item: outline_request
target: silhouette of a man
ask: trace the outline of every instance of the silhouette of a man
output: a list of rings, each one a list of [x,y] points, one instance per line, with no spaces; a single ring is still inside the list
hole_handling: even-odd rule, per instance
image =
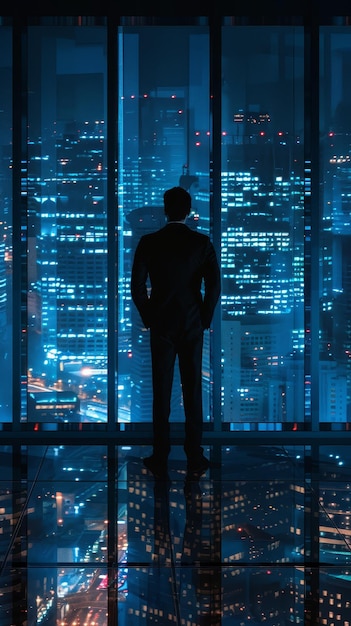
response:
[[[172,386],[176,356],[178,357],[185,416],[185,432],[184,449],[187,459],[188,474],[201,475],[210,466],[201,446],[203,426],[202,383],[202,355],[204,330],[209,328],[220,293],[220,271],[213,244],[208,236],[191,229],[185,223],[191,209],[191,195],[181,187],[174,187],[164,192],[164,210],[167,220],[166,225],[155,232],[142,236],[136,248],[132,269],[131,286],[132,299],[138,310],[146,328],[150,329],[150,341],[152,365],[153,403],[153,454],[144,459],[144,465],[157,477],[167,477],[167,461],[170,450],[170,435],[169,422]]]

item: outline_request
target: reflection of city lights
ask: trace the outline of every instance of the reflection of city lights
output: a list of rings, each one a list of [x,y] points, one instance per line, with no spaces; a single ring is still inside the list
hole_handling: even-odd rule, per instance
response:
[[[80,373],[81,373],[82,376],[87,376],[87,377],[92,375],[92,369],[89,367],[86,367],[82,368]]]

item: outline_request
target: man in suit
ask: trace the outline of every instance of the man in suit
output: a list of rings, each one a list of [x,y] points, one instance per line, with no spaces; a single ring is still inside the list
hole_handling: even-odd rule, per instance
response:
[[[132,299],[138,310],[145,326],[150,332],[153,391],[153,455],[144,459],[144,465],[157,477],[167,476],[167,461],[170,450],[170,437],[169,422],[172,386],[175,360],[178,355],[185,416],[185,435],[184,448],[187,459],[188,474],[201,476],[209,467],[209,461],[204,455],[201,445],[203,425],[202,386],[202,355],[204,330],[209,328],[220,293],[220,271],[213,244],[208,236],[191,229],[185,223],[191,209],[191,195],[181,187],[174,187],[164,192],[164,210],[167,221],[166,225],[155,232],[142,236],[136,248],[132,269],[131,286]],[[148,292],[148,280],[151,288]]]

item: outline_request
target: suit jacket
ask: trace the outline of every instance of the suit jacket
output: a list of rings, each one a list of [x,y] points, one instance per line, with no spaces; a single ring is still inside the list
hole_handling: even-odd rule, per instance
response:
[[[142,236],[137,246],[134,257],[131,280],[131,291],[132,297],[146,328],[154,327],[161,332],[176,332],[185,330],[209,328],[220,293],[220,271],[213,244],[208,236],[193,230],[183,223],[170,222],[158,231]]]

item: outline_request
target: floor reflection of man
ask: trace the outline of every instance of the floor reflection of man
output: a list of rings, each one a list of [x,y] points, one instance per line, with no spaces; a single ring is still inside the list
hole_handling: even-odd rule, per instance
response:
[[[184,488],[186,507],[186,520],[184,532],[181,565],[182,563],[182,601],[181,606],[189,613],[194,614],[196,609],[196,626],[221,626],[221,570],[217,561],[216,550],[213,545],[216,541],[215,535],[216,525],[210,520],[210,527],[204,523],[203,508],[203,494],[198,481],[186,481]],[[191,624],[190,615],[185,616]]]
[[[148,626],[157,624],[161,626],[191,624],[198,626],[220,626],[221,619],[220,592],[221,571],[217,563],[211,561],[211,537],[203,538],[203,505],[201,488],[198,481],[186,481],[184,487],[186,515],[180,563],[175,562],[176,547],[170,531],[170,510],[169,491],[170,483],[155,480],[154,489],[154,544],[153,559],[148,578],[147,617]]]
[[[181,624],[180,618],[179,601],[176,582],[176,569],[174,559],[174,547],[171,540],[169,509],[169,494],[170,482],[161,480],[155,480],[154,487],[154,546],[152,562],[148,576],[148,594],[146,599],[147,609],[147,617],[146,622],[148,626],[154,625],[165,626],[172,624],[177,626]]]

